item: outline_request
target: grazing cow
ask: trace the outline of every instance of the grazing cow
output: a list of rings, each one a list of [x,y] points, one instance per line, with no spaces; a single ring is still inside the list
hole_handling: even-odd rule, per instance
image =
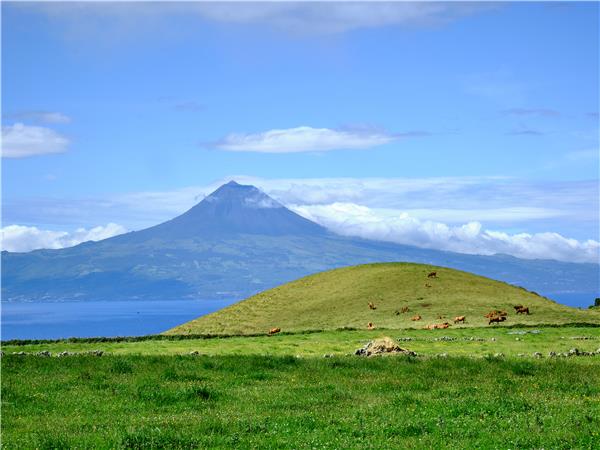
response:
[[[418,321],[422,319],[423,318],[419,315],[416,315],[412,317],[411,320],[414,321]]]
[[[427,325],[422,329],[431,330],[432,330],[436,328],[436,325],[434,324],[429,324],[431,325]]]
[[[523,306],[517,309],[516,308],[516,313],[519,314],[525,314],[529,315],[529,308]]]
[[[488,312],[484,317],[489,319],[490,318],[496,316],[506,317],[507,316],[507,312],[505,311],[491,310],[493,311]]]
[[[408,306],[404,306],[402,307],[400,312],[402,313],[406,313],[409,312],[409,308]]]
[[[446,323],[438,324],[437,323],[436,328],[441,329],[445,329],[449,328],[450,324],[448,322],[444,322]]]
[[[371,310],[375,310],[376,308],[376,306],[371,302],[369,302],[368,305]]]
[[[426,276],[429,278],[437,278],[437,272],[431,272]]]
[[[370,321],[367,325],[367,329],[370,330],[376,329],[375,328],[375,327],[373,323],[371,322]]]
[[[493,323],[498,323],[502,322],[506,320],[506,316],[496,316],[489,318],[488,326],[489,325],[491,325]]]
[[[458,316],[454,318],[454,323],[464,323],[466,318],[465,316]]]
[[[271,335],[277,334],[277,333],[281,332],[281,329],[277,327],[278,328],[272,328],[270,329],[268,334]]]
[[[516,310],[520,309],[524,307],[523,305],[519,304],[520,305],[515,305],[514,308]]]

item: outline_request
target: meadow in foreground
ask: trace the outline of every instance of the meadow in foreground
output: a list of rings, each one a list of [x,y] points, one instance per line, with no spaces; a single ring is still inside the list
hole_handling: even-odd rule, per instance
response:
[[[10,341],[3,343],[2,348],[5,353],[21,352],[32,353],[48,351],[54,354],[61,352],[83,352],[99,350],[112,355],[140,354],[147,355],[180,355],[195,352],[210,355],[229,355],[320,356],[331,354],[340,356],[350,354],[370,340],[386,336],[399,340],[400,345],[425,356],[434,356],[444,352],[451,356],[483,356],[502,352],[505,356],[532,355],[537,351],[546,357],[549,352],[567,352],[574,347],[584,351],[597,351],[600,347],[600,326],[583,326],[560,326],[520,327],[492,326],[485,328],[468,328],[454,327],[442,330],[403,329],[348,330],[290,333],[284,333],[276,335],[216,337],[196,336],[153,336],[134,338],[86,338],[55,341]]]
[[[520,358],[465,358],[361,357],[301,358],[290,356],[149,356],[139,355],[77,356],[57,358],[8,355],[2,358],[2,444],[4,448],[405,448],[596,448],[600,447],[600,365],[595,357],[533,360]]]

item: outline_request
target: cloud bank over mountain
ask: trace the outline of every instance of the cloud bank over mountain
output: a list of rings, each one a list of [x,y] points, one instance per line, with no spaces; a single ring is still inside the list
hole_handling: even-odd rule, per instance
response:
[[[339,234],[410,245],[426,248],[481,255],[506,254],[525,259],[552,259],[571,262],[599,262],[600,242],[592,240],[580,241],[563,237],[559,234],[551,232],[539,233],[520,233],[514,234],[484,229],[480,222],[474,221],[453,227],[441,222],[419,219],[400,211],[380,209],[373,209],[353,203],[335,203],[326,205],[311,205],[295,206],[290,209],[303,216],[318,223]]]
[[[72,232],[44,230],[36,227],[32,227],[16,225],[11,225],[1,228],[0,232],[2,244],[2,250],[13,252],[26,252],[38,249],[57,249],[71,247],[87,241],[97,241],[115,236],[126,232],[127,231],[123,226],[113,223],[109,223],[104,226],[97,226],[91,229],[79,228]]]

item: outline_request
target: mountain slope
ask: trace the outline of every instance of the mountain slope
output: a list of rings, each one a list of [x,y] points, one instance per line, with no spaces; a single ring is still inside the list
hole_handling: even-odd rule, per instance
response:
[[[459,315],[467,315],[466,326],[487,326],[486,313],[494,309],[507,311],[509,315],[505,324],[555,324],[571,322],[587,322],[600,323],[600,313],[566,307],[522,289],[486,278],[451,269],[419,264],[390,263],[357,266],[333,270],[309,276],[266,291],[216,312],[171,329],[166,334],[245,334],[264,333],[276,326],[286,331],[329,330],[344,327],[366,328],[368,322],[374,323],[376,327],[393,328],[404,328],[448,321]],[[518,304],[529,306],[532,315],[516,315],[513,306]],[[415,322],[410,319],[416,314],[421,315],[422,321]],[[408,313],[395,314],[403,307],[409,307]],[[373,302],[377,309],[371,311],[367,302]],[[433,271],[437,273],[436,279],[426,276]]]
[[[232,182],[223,186],[185,213],[169,221],[144,230],[128,233],[98,242],[89,242],[61,250],[40,250],[27,253],[2,253],[2,301],[39,300],[207,299],[224,297],[241,298],[303,276],[338,267],[377,262],[407,261],[452,267],[527,287],[549,296],[556,292],[575,292],[590,293],[590,298],[596,297],[599,280],[598,265],[535,260],[531,261],[501,255],[489,256],[468,255],[340,236],[294,213],[252,186],[245,186]]]

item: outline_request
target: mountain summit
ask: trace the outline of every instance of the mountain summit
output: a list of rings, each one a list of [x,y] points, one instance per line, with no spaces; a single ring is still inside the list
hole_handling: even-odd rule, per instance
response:
[[[169,221],[134,234],[136,239],[157,237],[175,239],[201,237],[221,237],[242,234],[255,234],[276,236],[289,235],[322,235],[327,234],[327,230],[319,225],[302,217],[288,209],[252,185],[241,185],[232,180],[222,186],[206,197],[199,203],[183,214]]]
[[[556,261],[524,260],[503,255],[492,256],[466,255],[336,235],[317,224],[298,215],[256,188],[231,181],[219,188],[185,213],[159,225],[96,242],[87,242],[74,247],[57,250],[38,250],[27,253],[2,252],[2,301],[63,300],[188,299],[242,298],[300,277],[338,267],[377,262],[417,262],[460,269],[526,287],[550,296],[555,292],[580,292],[594,298],[599,281],[598,265],[565,263]]]

